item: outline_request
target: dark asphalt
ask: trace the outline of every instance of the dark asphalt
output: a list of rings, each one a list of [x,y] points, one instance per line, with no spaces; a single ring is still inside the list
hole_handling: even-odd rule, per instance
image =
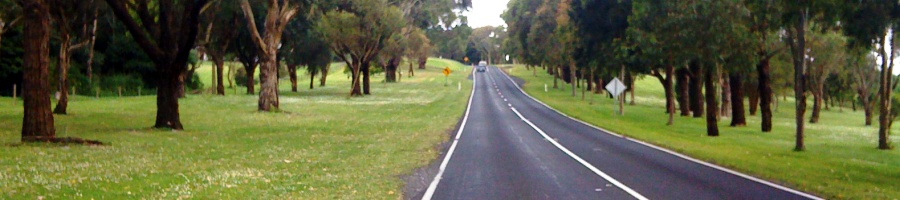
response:
[[[446,168],[433,193],[433,199],[636,199],[641,196],[651,199],[810,199],[798,194],[702,164],[620,137],[602,131],[561,115],[527,96],[500,70],[492,67],[486,72],[476,72],[474,76],[476,83],[467,123]],[[556,146],[539,133],[538,129],[600,172],[593,171]],[[534,128],[516,114],[513,108],[536,127]],[[600,173],[608,175],[611,180],[600,177]],[[619,187],[611,181],[617,181],[625,187]],[[630,188],[634,193],[628,193],[624,188]]]

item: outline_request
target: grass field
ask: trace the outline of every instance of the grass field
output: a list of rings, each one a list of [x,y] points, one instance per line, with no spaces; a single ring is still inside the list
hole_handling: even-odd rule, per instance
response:
[[[760,132],[760,116],[748,116],[748,127],[729,127],[730,119],[722,119],[719,124],[721,137],[705,137],[705,118],[677,117],[674,126],[666,126],[668,115],[664,113],[665,101],[663,89],[657,79],[650,77],[642,79],[636,85],[636,105],[626,105],[624,117],[613,114],[618,107],[604,95],[594,95],[594,104],[589,104],[590,95],[582,102],[580,90],[577,97],[571,97],[571,86],[561,85],[560,89],[552,89],[553,77],[539,70],[536,77],[522,66],[511,67],[512,74],[525,80],[524,89],[534,97],[569,115],[612,131],[665,147],[701,159],[831,199],[900,199],[900,150],[877,150],[877,126],[865,127],[863,111],[854,112],[849,108],[835,108],[823,112],[820,124],[806,124],[806,152],[792,152],[794,141],[794,101],[784,102],[779,96],[780,106],[774,114],[774,131],[769,133]],[[900,138],[895,133],[891,140],[895,145],[900,144]],[[548,93],[544,91],[544,83],[551,87]],[[900,132],[900,128],[894,126],[893,133]]]
[[[400,83],[381,83],[384,74],[373,77],[372,96],[348,98],[350,81],[336,65],[326,86],[310,90],[302,83],[300,93],[290,92],[287,79],[281,81],[281,109],[285,112],[275,113],[256,112],[257,96],[244,94],[245,88],[238,88],[236,96],[230,88],[227,96],[191,95],[179,102],[184,131],[165,131],[150,129],[155,116],[155,96],[111,98],[73,97],[68,116],[55,116],[57,135],[100,140],[111,145],[98,147],[19,144],[22,117],[21,100],[15,107],[11,98],[0,98],[0,189],[0,199],[163,199],[187,198],[210,199],[398,199],[402,192],[402,176],[428,163],[438,155],[437,145],[448,139],[448,134],[463,113],[471,84],[462,65],[452,61],[432,59],[427,70],[418,70],[414,78],[403,77]],[[457,71],[450,76],[453,87],[444,87],[442,69],[448,66]],[[198,70],[207,87],[211,85],[209,64]],[[300,82],[308,81],[308,76],[300,76]],[[457,82],[461,82],[463,90],[457,91]]]

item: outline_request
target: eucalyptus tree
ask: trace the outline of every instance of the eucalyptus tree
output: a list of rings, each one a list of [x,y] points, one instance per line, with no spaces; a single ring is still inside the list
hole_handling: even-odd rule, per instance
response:
[[[56,114],[67,114],[70,84],[69,78],[69,73],[72,54],[77,50],[81,49],[89,44],[91,35],[90,28],[97,16],[92,12],[97,5],[93,0],[85,2],[78,2],[63,0],[51,0],[51,13],[55,27],[59,44],[59,50],[57,62],[58,88],[58,100],[53,112]]]
[[[376,59],[379,52],[385,47],[385,43],[395,34],[399,33],[404,23],[403,15],[396,6],[389,5],[386,0],[360,0],[356,1],[346,0],[340,0],[336,9],[327,12],[319,19],[318,26],[326,39],[332,52],[350,67],[352,79],[350,96],[361,96],[369,93],[369,73],[370,63]]]
[[[804,118],[807,106],[806,101],[807,77],[808,59],[807,33],[810,29],[810,23],[815,22],[823,27],[829,26],[835,22],[838,13],[833,12],[840,6],[838,1],[832,0],[801,0],[799,1],[782,1],[778,4],[783,10],[781,17],[784,33],[784,42],[790,50],[790,55],[794,70],[793,87],[796,101],[795,116],[796,125],[795,144],[794,151],[801,151],[805,150],[804,137],[805,122]]]
[[[561,60],[559,51],[560,46],[555,38],[554,32],[557,26],[555,19],[559,0],[545,0],[536,11],[535,15],[532,19],[533,21],[527,36],[527,43],[532,47],[531,51],[540,53],[531,54],[540,64],[548,66],[548,70],[554,77],[553,88],[559,88],[557,79],[561,78],[561,64],[557,62]]]
[[[825,98],[826,93],[825,88],[826,82],[829,77],[842,67],[846,65],[848,53],[846,48],[834,48],[837,47],[842,47],[846,46],[846,38],[839,33],[831,31],[827,31],[823,33],[813,32],[809,38],[809,55],[810,59],[808,69],[808,78],[809,87],[814,99],[812,110],[809,123],[818,123]]]
[[[772,129],[772,105],[774,94],[772,87],[772,76],[770,59],[781,52],[784,47],[780,47],[779,41],[775,32],[782,30],[782,16],[783,8],[777,1],[761,0],[745,0],[744,4],[750,12],[749,22],[750,32],[757,40],[756,44],[757,58],[756,67],[757,79],[757,92],[755,92],[759,98],[759,106],[761,114],[761,128],[762,132],[770,132]],[[756,106],[755,101],[751,101],[751,114]]]
[[[215,91],[216,95],[225,95],[224,78],[224,68],[226,56],[229,47],[239,33],[239,29],[233,26],[242,22],[239,17],[240,12],[237,6],[223,1],[214,1],[207,8],[202,11],[201,16],[201,25],[200,36],[201,38],[198,42],[198,46],[200,46],[204,54],[208,55],[215,65],[213,72]]]
[[[23,42],[24,46],[24,73],[23,77],[24,85],[23,91],[24,105],[24,113],[23,122],[21,133],[21,141],[28,142],[49,141],[56,136],[53,116],[51,112],[49,73],[50,37],[51,33],[50,20],[51,22],[50,7],[48,0],[31,0],[25,1],[17,1],[23,9],[23,21],[25,38]]]
[[[878,90],[876,94],[878,98],[877,104],[880,110],[879,114],[878,149],[892,149],[889,138],[893,118],[890,116],[892,112],[892,97],[894,82],[892,73],[896,54],[900,53],[900,48],[893,46],[900,41],[900,27],[900,18],[897,12],[900,7],[900,2],[892,1],[874,1],[859,1],[847,2],[844,8],[848,8],[841,19],[843,31],[849,38],[850,47],[856,49],[862,49],[875,52],[879,61]],[[859,78],[863,78],[864,73],[860,73]]]
[[[208,0],[183,1],[165,0],[159,0],[152,3],[146,0],[136,1],[131,3],[117,0],[106,0],[115,15],[125,26],[131,35],[145,53],[152,59],[158,74],[157,79],[158,83],[157,96],[157,114],[154,128],[169,128],[179,130],[183,129],[178,108],[178,93],[179,79],[186,70],[187,64],[191,50],[194,46],[196,41],[199,27],[199,12],[207,4]]]
[[[511,0],[508,4],[508,9],[501,15],[508,26],[508,33],[509,37],[504,42],[507,47],[514,47],[510,53],[527,66],[537,66],[542,64],[537,58],[537,52],[533,51],[533,47],[531,43],[529,43],[529,34],[535,18],[538,9],[541,5],[543,1],[541,0]]]
[[[258,111],[275,111],[279,108],[278,87],[278,59],[277,55],[281,46],[283,33],[285,29],[293,18],[301,14],[300,12],[308,10],[312,3],[307,1],[285,0],[269,0],[265,1],[267,7],[265,20],[262,32],[258,29],[253,9],[250,4],[249,0],[240,0],[240,6],[248,25],[247,26],[252,37],[253,42],[258,49],[257,56],[260,61],[260,78],[261,84],[258,105]],[[254,3],[262,3],[261,0]]]

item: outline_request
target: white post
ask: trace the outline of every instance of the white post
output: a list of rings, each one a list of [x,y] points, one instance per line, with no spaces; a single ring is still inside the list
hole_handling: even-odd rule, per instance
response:
[[[548,92],[548,85],[546,84],[544,84],[544,88],[545,92]]]
[[[458,82],[458,91],[461,91],[461,82]]]

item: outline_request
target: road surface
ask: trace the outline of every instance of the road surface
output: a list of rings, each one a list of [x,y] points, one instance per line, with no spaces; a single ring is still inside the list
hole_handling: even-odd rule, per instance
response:
[[[491,67],[485,72],[476,72],[473,76],[475,84],[470,103],[456,138],[443,160],[440,171],[424,194],[420,194],[425,199],[688,199],[692,200],[711,199],[818,199],[813,196],[693,159],[673,152],[607,132],[562,115],[524,94],[512,79],[495,67]]]

